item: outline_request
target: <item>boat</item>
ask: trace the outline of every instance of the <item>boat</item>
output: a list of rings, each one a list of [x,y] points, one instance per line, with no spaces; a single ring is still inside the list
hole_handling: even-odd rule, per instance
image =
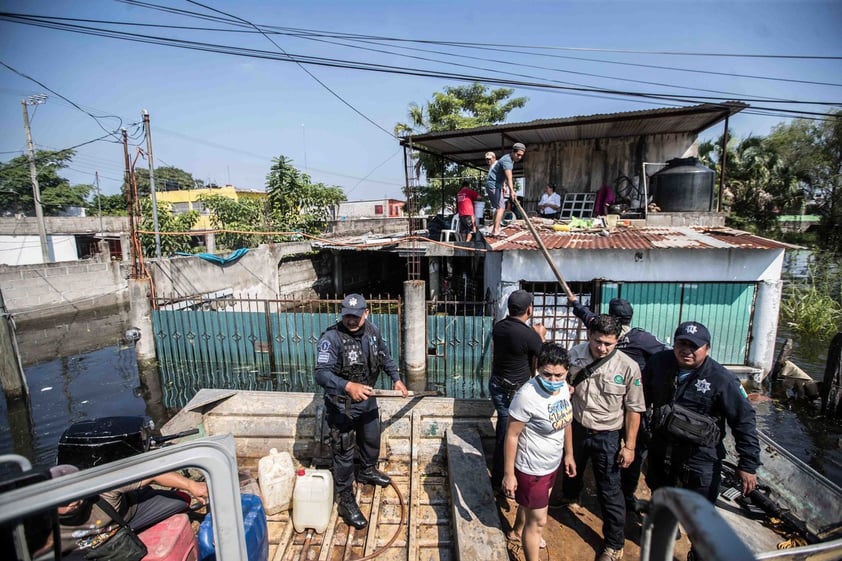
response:
[[[425,391],[405,398],[383,389],[379,398],[382,429],[381,469],[390,475],[394,484],[388,487],[358,486],[357,499],[370,524],[360,531],[345,525],[332,508],[325,532],[295,532],[289,511],[267,516],[270,561],[357,559],[458,561],[518,558],[505,536],[517,507],[493,494],[487,472],[487,460],[494,444],[493,406],[489,400],[463,400],[434,396]],[[188,434],[198,429],[199,435],[183,437],[175,444],[69,475],[0,494],[0,525],[34,512],[34,505],[49,506],[164,471],[193,466],[205,472],[209,484],[218,557],[224,561],[246,558],[242,522],[238,493],[260,493],[254,479],[259,461],[272,448],[289,451],[298,467],[326,467],[330,457],[322,398],[319,394],[202,389],[161,430],[162,435]],[[710,560],[769,559],[829,560],[842,558],[842,490],[761,434],[763,465],[757,475],[765,500],[745,503],[726,480],[717,508],[698,495],[682,489],[660,489],[650,497],[641,483],[640,497],[651,499],[641,525],[629,520],[625,551],[627,560],[684,559],[691,545]],[[601,524],[592,485],[586,482],[586,495],[580,508],[551,513],[545,536],[549,559],[592,561],[601,548]],[[682,527],[681,539],[675,539],[677,525]],[[771,529],[771,519],[777,520],[777,530]]]

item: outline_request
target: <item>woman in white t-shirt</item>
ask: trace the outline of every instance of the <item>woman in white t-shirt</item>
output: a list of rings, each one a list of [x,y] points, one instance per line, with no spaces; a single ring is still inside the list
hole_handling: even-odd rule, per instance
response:
[[[559,343],[544,343],[538,359],[537,375],[521,387],[512,399],[504,449],[505,465],[502,487],[507,497],[513,497],[518,505],[516,519],[508,538],[513,543],[521,542],[526,561],[538,561],[543,529],[547,521],[549,495],[563,458],[565,472],[571,477],[575,476],[576,469],[572,454],[572,432],[564,429],[573,419],[569,387],[566,382],[569,365],[568,352]]]

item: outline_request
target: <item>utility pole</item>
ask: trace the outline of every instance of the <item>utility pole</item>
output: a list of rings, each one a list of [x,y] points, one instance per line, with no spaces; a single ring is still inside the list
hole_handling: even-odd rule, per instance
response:
[[[134,199],[135,194],[133,176],[128,149],[128,141],[126,128],[121,129],[124,152],[125,167],[124,192],[126,200],[129,222],[130,253],[132,266],[132,273],[130,278],[135,279],[139,278],[139,267],[138,263],[140,256],[140,243],[136,243],[135,225],[136,207]]]
[[[39,231],[39,235],[43,262],[48,263],[52,262],[48,245],[46,230],[41,202],[40,190],[37,178],[37,173],[34,154],[34,149],[31,134],[28,110],[28,105],[36,105],[46,102],[47,96],[43,94],[35,95],[21,101],[27,147],[29,165],[33,194],[35,210]]]
[[[154,179],[154,170],[151,133],[150,120],[148,112],[145,108],[142,112],[143,116],[143,120],[147,143],[150,189],[153,218],[153,224],[155,231],[155,238],[156,258],[161,259],[161,245],[159,229],[158,215],[155,184]]]

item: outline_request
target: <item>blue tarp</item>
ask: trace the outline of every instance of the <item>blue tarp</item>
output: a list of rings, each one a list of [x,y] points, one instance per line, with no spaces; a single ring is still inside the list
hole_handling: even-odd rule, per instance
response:
[[[235,262],[248,252],[248,248],[239,248],[227,256],[223,256],[207,253],[194,254],[183,252],[176,252],[176,255],[183,256],[193,256],[198,257],[215,264],[222,266],[226,266]]]

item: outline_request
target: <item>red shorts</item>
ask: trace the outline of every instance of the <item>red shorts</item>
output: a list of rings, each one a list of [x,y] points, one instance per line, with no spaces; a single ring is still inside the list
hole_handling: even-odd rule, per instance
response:
[[[526,474],[515,469],[515,473],[517,481],[517,488],[515,494],[515,501],[521,506],[535,510],[547,507],[549,502],[549,494],[556,481],[557,470],[545,475],[534,475]]]

